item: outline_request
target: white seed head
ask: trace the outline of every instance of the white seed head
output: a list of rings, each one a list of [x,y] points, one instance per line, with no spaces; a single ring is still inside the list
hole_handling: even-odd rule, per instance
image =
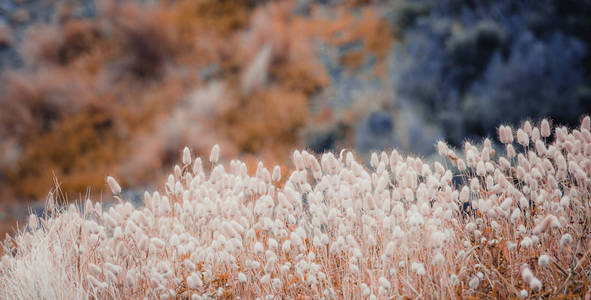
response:
[[[121,188],[117,181],[111,176],[108,176],[106,180],[111,190],[114,195],[119,195],[121,192]]]
[[[433,260],[433,264],[438,265],[440,265],[444,263],[445,259],[442,253],[440,252],[439,252],[434,256]]]
[[[560,245],[564,247],[565,246],[573,242],[573,240],[572,236],[568,233],[567,233],[563,235],[560,240]]]
[[[190,289],[199,289],[203,284],[199,274],[194,272],[195,273],[191,273],[191,275],[187,277],[187,284]]]
[[[518,129],[517,134],[517,142],[523,146],[527,146],[529,143],[529,138],[527,134],[524,130],[520,129]]]
[[[264,250],[263,244],[259,242],[256,242],[253,249],[255,254],[259,256],[263,254]]]
[[[384,277],[380,277],[378,281],[379,281],[380,286],[387,290],[389,290],[391,287],[391,285],[389,281]]]
[[[237,276],[239,282],[241,283],[245,283],[247,280],[247,278],[245,274],[241,272],[239,272]]]
[[[34,214],[30,214],[29,218],[28,219],[28,225],[31,230],[33,230],[37,229],[39,224],[39,220],[37,216]]]
[[[544,267],[548,266],[551,260],[550,256],[543,254],[542,256],[541,254],[538,260],[538,264],[540,267]]]
[[[422,263],[414,262],[411,265],[411,270],[417,274],[417,275],[421,276],[426,274],[426,271],[423,264]]]
[[[217,144],[216,144],[212,147],[209,159],[211,163],[217,163],[219,159],[220,149],[219,145]]]
[[[471,289],[473,290],[477,289],[480,283],[480,279],[476,276],[474,276],[469,282],[468,284]]]
[[[272,281],[272,287],[277,290],[282,288],[282,283],[280,279],[278,278],[274,278]]]
[[[547,119],[543,119],[541,122],[540,126],[540,130],[541,136],[546,138],[550,136],[551,132],[551,130],[549,122]]]
[[[581,124],[581,128],[586,130],[591,131],[591,118],[590,116],[586,116],[582,119]]]
[[[191,157],[191,153],[189,148],[187,147],[186,146],[183,150],[182,161],[184,165],[190,165],[192,160]]]
[[[275,181],[279,181],[281,178],[281,169],[278,165],[274,167],[272,174],[272,180]]]

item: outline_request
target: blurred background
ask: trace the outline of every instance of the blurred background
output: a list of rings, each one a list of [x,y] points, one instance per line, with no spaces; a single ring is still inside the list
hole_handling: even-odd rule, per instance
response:
[[[554,123],[575,124],[581,115],[591,111],[591,1],[557,0],[470,1],[454,0],[337,1],[323,0],[266,1],[258,0],[163,0],[112,1],[0,0],[0,225],[2,237],[31,211],[41,215],[45,196],[59,183],[62,198],[69,201],[110,199],[104,177],[114,175],[126,190],[126,197],[137,202],[144,189],[157,190],[187,144],[195,154],[207,157],[213,144],[220,144],[223,158],[244,160],[254,171],[257,161],[263,160],[266,166],[281,165],[285,175],[291,167],[290,154],[294,148],[306,148],[316,152],[332,151],[347,148],[366,158],[370,150],[398,148],[428,158],[435,153],[434,143],[443,138],[456,147],[466,139],[478,141],[485,137],[496,137],[496,128],[500,123],[517,125],[525,118],[551,117]]]

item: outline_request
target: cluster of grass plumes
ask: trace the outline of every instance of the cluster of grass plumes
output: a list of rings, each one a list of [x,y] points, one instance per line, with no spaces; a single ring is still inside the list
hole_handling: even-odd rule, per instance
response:
[[[578,129],[553,128],[546,119],[536,126],[527,121],[517,131],[505,125],[499,128],[500,139],[506,146],[506,154],[500,156],[487,139],[480,148],[466,142],[463,160],[442,141],[436,147],[447,162],[429,164],[417,157],[404,157],[396,151],[372,154],[369,169],[358,162],[351,152],[326,153],[319,159],[305,151],[293,152],[294,171],[282,182],[280,167],[268,169],[260,162],[254,176],[249,176],[245,164],[234,160],[225,165],[219,162],[219,146],[214,146],[209,157],[210,164],[192,156],[188,147],[183,151],[182,164],[176,166],[161,192],[145,193],[144,207],[136,208],[121,198],[121,186],[110,176],[107,182],[119,203],[108,209],[87,200],[84,210],[74,205],[59,210],[51,197],[48,203],[48,216],[41,219],[32,215],[27,225],[17,236],[4,241],[6,254],[1,259],[0,292],[3,299],[27,299],[54,296],[58,298],[90,297],[139,299],[180,297],[194,299],[247,297],[327,298],[463,298],[468,296],[501,298],[566,296],[589,297],[591,194],[591,146],[590,117],[585,117]],[[455,186],[453,176],[460,176],[464,183]]]

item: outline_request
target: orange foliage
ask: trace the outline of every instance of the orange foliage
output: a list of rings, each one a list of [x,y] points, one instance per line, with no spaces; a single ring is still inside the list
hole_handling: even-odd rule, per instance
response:
[[[14,140],[22,151],[13,167],[0,164],[0,175],[5,174],[0,186],[11,199],[42,198],[53,184],[53,173],[60,180],[63,190],[68,193],[100,192],[105,186],[104,179],[108,169],[115,176],[124,174],[128,185],[151,182],[164,174],[156,170],[175,161],[182,146],[189,144],[197,154],[205,157],[214,141],[232,154],[241,154],[244,161],[255,166],[259,160],[281,165],[286,173],[289,150],[302,145],[302,129],[310,122],[309,99],[329,83],[324,67],[317,59],[314,43],[320,41],[336,45],[363,39],[363,51],[349,56],[351,67],[356,67],[369,55],[377,55],[381,61],[391,43],[386,23],[370,8],[363,8],[359,18],[349,11],[357,2],[344,4],[335,16],[322,15],[319,8],[312,7],[310,15],[294,15],[292,1],[263,3],[252,0],[193,0],[163,1],[151,5],[116,1],[101,2],[97,18],[84,20],[70,17],[71,7],[63,7],[56,22],[31,27],[20,50],[26,66],[20,70],[7,72],[2,80],[5,88],[0,96],[0,136]],[[265,79],[251,91],[240,90],[245,74],[266,44],[271,48],[269,62],[253,74]],[[193,98],[192,93],[206,89],[211,82],[223,82],[223,93],[212,104],[202,97]],[[208,107],[207,112],[187,113],[186,104],[197,110]],[[173,137],[171,131],[179,132]]]

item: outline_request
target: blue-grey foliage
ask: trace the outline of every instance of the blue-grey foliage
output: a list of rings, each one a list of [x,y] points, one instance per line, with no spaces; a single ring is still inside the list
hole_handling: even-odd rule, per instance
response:
[[[516,123],[525,117],[535,118],[549,116],[561,122],[571,122],[577,119],[581,113],[581,92],[585,85],[584,60],[587,56],[585,40],[570,34],[572,30],[563,25],[563,17],[557,9],[554,1],[489,1],[425,0],[421,1],[404,1],[393,4],[393,26],[399,29],[401,40],[392,51],[390,73],[396,101],[421,112],[426,122],[437,124],[444,130],[447,139],[458,145],[464,138],[493,135],[499,123]]]

